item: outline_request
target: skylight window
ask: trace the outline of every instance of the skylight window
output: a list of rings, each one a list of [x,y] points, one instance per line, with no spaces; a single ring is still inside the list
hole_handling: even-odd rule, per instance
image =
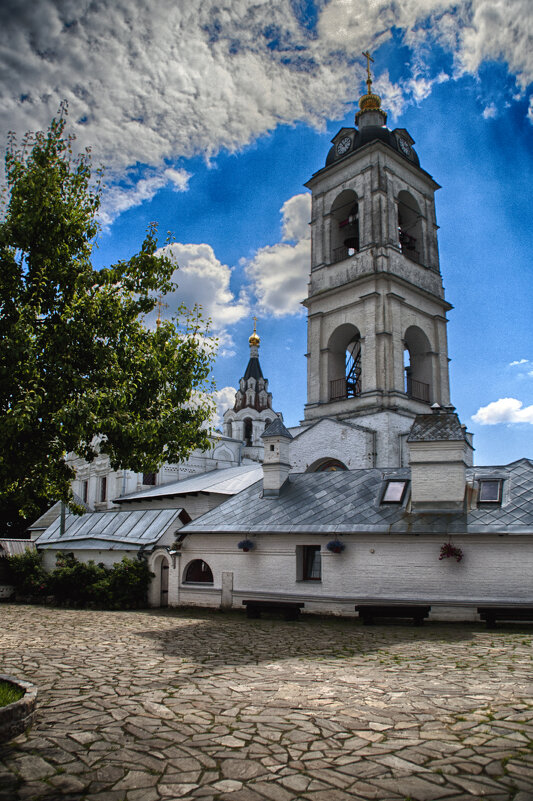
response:
[[[386,485],[382,498],[382,503],[399,504],[403,502],[408,484],[408,480],[389,480]]]
[[[480,480],[479,499],[479,503],[488,503],[501,504],[502,496],[502,479],[491,479],[489,480]]]

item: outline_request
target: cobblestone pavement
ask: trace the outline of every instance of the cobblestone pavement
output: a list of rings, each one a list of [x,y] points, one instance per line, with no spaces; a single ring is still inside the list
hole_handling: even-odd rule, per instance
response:
[[[456,801],[480,797],[494,801],[531,801],[533,797],[533,749],[532,626],[508,626],[490,632],[481,624],[426,624],[422,629],[396,625],[365,627],[354,620],[310,617],[294,623],[277,620],[247,620],[242,614],[200,610],[152,612],[102,612],[2,604],[0,608],[0,672],[19,675],[39,685],[38,715],[32,730],[4,747],[0,761],[0,800],[29,799],[72,801],[153,801],[179,799],[230,801],[349,801],[360,799],[383,801]]]

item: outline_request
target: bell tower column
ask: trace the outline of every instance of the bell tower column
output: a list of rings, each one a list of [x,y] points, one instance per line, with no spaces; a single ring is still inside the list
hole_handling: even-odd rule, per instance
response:
[[[372,92],[372,78],[367,61],[367,92],[360,99],[354,128],[342,128],[335,136],[324,166],[305,184],[312,190],[312,260],[306,305],[308,312],[308,387],[305,422],[323,417],[350,418],[392,439],[404,436],[416,415],[426,413],[433,403],[449,404],[449,392],[446,315],[452,307],[445,300],[439,266],[434,193],[440,187],[420,165],[411,135],[404,128],[389,130],[379,96]],[[399,458],[400,447],[396,441],[386,444],[387,460]]]

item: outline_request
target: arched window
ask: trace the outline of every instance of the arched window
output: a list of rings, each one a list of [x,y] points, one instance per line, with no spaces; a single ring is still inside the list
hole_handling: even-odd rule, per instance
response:
[[[328,374],[329,378],[329,400],[336,400],[359,396],[362,390],[361,383],[361,338],[360,333],[356,327],[350,324],[343,324],[331,336],[328,344],[329,358]]]
[[[199,583],[213,583],[213,574],[208,564],[204,560],[197,559],[190,562],[186,569],[184,582],[189,583],[187,582]]]
[[[411,398],[423,401],[427,403],[431,402],[431,348],[428,338],[424,332],[416,326],[411,326],[405,331],[404,344],[405,392]]]
[[[422,217],[419,206],[414,198],[407,191],[401,191],[398,196],[398,231],[400,248],[402,252],[406,257],[415,262],[422,263],[423,259],[423,251],[422,228],[421,221]]]
[[[342,462],[336,459],[333,458],[329,459],[321,459],[317,464],[316,462],[308,468],[306,472],[325,472],[346,471],[347,469],[346,465]]]
[[[341,261],[353,255],[359,251],[359,213],[357,195],[351,190],[344,190],[335,200],[331,209],[331,263]]]
[[[253,430],[252,421],[249,417],[244,420],[244,442],[245,446],[251,446],[253,443]]]

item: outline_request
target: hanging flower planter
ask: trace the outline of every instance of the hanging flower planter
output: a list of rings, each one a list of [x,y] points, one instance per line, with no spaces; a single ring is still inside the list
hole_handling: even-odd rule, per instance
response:
[[[446,558],[455,558],[457,562],[461,561],[463,557],[463,553],[462,549],[454,545],[450,542],[449,542],[442,545],[440,551],[439,560],[442,560]]]
[[[239,542],[237,547],[240,549],[244,552],[248,552],[254,549],[255,547],[255,543],[250,540],[246,539]]]
[[[345,544],[338,540],[334,540],[327,543],[326,547],[330,552],[338,554],[342,553],[345,548]]]

